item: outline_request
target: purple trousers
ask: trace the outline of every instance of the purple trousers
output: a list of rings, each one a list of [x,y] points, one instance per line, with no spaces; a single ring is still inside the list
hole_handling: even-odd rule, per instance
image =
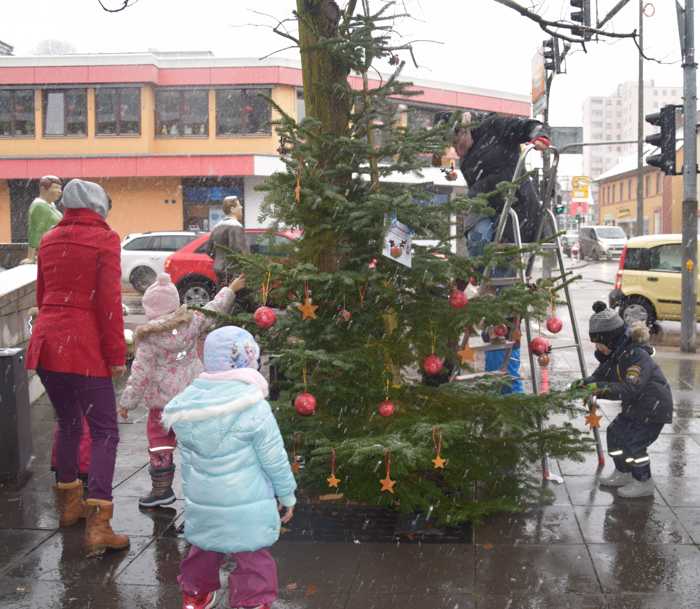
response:
[[[276,562],[268,550],[263,549],[253,552],[245,552],[230,554],[236,564],[235,570],[229,574],[229,607],[256,607],[263,604],[270,604],[275,601],[278,595],[278,586]],[[204,550],[192,545],[188,555],[181,563],[181,571],[178,581],[183,592],[193,595],[208,593],[220,589],[219,570],[226,554]]]
[[[86,417],[92,440],[90,462],[88,477],[88,498],[112,501],[112,486],[119,434],[116,415],[116,402],[112,378],[90,377],[76,374],[55,372],[39,369],[37,372],[45,388],[57,415],[59,429],[56,449],[58,481],[67,483],[77,479],[79,471],[79,448],[82,431],[82,415]]]

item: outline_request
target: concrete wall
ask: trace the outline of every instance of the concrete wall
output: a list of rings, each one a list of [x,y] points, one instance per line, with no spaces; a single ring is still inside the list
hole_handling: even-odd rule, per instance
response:
[[[35,287],[36,283],[36,265],[22,265],[9,270],[0,272],[0,347],[25,347],[30,337],[29,310],[36,305]],[[29,375],[29,387],[30,401],[33,401],[43,394],[44,390],[39,378],[32,371]]]

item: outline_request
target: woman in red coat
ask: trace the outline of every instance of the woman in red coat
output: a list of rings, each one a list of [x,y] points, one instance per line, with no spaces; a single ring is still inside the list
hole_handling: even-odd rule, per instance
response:
[[[110,523],[112,515],[112,485],[119,434],[117,425],[115,393],[112,380],[125,372],[126,351],[121,300],[120,239],[105,221],[111,204],[109,197],[98,184],[73,179],[65,187],[62,201],[66,212],[61,222],[43,237],[38,254],[37,301],[39,313],[27,351],[27,368],[36,370],[56,411],[59,428],[57,451],[58,482],[56,489],[61,526],[69,526],[86,517],[86,549],[89,556],[111,549],[123,549],[129,546],[128,537],[113,533]],[[92,439],[87,501],[83,502],[82,485],[78,477],[78,456],[82,428],[81,413],[87,419]]]

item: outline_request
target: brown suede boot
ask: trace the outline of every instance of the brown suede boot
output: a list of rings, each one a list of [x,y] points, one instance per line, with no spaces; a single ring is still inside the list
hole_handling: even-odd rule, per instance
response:
[[[79,479],[69,483],[59,483],[54,487],[59,515],[59,527],[68,527],[74,525],[81,519],[85,519],[87,514],[85,503],[83,499],[83,486]]]
[[[103,554],[107,549],[114,550],[121,550],[126,549],[130,546],[129,538],[125,535],[121,535],[115,534],[111,527],[110,521],[113,515],[113,504],[111,501],[96,499],[87,499],[88,513],[85,534],[85,542],[86,556],[89,557]]]

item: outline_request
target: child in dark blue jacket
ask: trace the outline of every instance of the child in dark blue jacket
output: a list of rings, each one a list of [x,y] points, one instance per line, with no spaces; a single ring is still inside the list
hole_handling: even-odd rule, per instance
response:
[[[649,334],[645,324],[634,324],[630,329],[617,313],[598,300],[593,306],[595,313],[590,319],[589,330],[590,340],[596,344],[595,358],[601,363],[591,376],[583,381],[587,384],[595,384],[595,396],[603,399],[622,400],[622,411],[607,428],[607,439],[608,451],[615,463],[615,472],[600,481],[601,486],[616,487],[620,496],[629,498],[654,495],[654,484],[651,477],[650,458],[646,450],[658,437],[664,425],[672,422],[673,400],[670,386],[660,368],[652,358],[653,350],[648,344]]]

